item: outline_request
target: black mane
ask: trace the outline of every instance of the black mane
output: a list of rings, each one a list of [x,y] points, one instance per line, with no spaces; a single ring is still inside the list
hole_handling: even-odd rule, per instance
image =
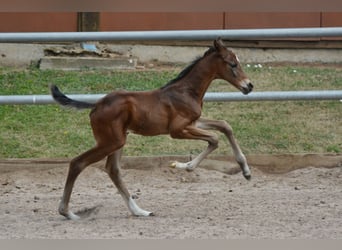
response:
[[[201,59],[212,53],[217,50],[213,47],[210,47],[204,54],[202,57],[199,57],[195,59],[192,63],[180,72],[178,76],[170,81],[165,85],[162,87],[160,88],[163,89],[171,85],[185,77],[193,68]]]

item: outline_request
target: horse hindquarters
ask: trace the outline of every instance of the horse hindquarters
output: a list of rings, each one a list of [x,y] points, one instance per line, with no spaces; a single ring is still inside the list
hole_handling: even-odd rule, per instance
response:
[[[69,171],[66,182],[61,202],[59,208],[59,213],[69,219],[78,219],[78,216],[69,211],[69,203],[72,192],[73,187],[76,180],[80,173],[87,167],[92,164],[101,160],[107,156],[110,155],[118,149],[122,148],[125,143],[127,134],[120,132],[111,126],[104,126],[107,124],[100,123],[96,118],[95,111],[91,113],[91,123],[93,131],[94,136],[97,142],[96,146],[75,158],[70,162]]]

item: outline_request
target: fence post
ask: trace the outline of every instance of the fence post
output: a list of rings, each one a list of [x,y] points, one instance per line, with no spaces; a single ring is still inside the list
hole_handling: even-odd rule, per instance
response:
[[[78,29],[76,29],[80,32],[92,32],[99,31],[100,21],[99,23],[100,17],[100,16],[99,12],[78,12],[77,17]]]

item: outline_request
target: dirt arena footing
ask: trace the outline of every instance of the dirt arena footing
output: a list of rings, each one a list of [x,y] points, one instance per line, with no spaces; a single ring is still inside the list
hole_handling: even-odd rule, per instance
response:
[[[95,164],[96,168],[91,167],[84,170],[76,181],[70,201],[70,209],[82,218],[73,222],[58,214],[58,207],[63,191],[70,159],[0,159],[0,239],[342,239],[342,154],[303,154],[283,155],[247,155],[253,178],[249,181],[245,180],[233,158],[214,156],[204,161],[200,167],[191,172],[168,167],[171,161],[188,161],[194,156],[187,156],[123,157],[121,174],[126,185],[132,196],[140,207],[154,213],[154,217],[135,217],[131,215],[125,203],[107,174],[98,169],[104,166],[104,161]]]
[[[342,154],[272,154],[259,154],[257,155],[247,155],[247,161],[251,168],[256,168],[265,173],[274,174],[280,174],[289,172],[298,169],[309,167],[321,167],[325,168],[342,167]],[[143,170],[169,166],[172,161],[180,161],[185,162],[193,159],[194,155],[166,155],[164,156],[124,156],[121,160],[121,165],[122,169],[139,169]],[[64,165],[69,163],[71,159],[64,158],[54,159],[35,159],[28,158],[24,159],[0,159],[0,172],[5,171],[12,171],[22,167],[47,167],[58,164]],[[201,163],[199,167],[210,170],[214,170],[228,174],[234,174],[240,171],[240,169],[235,161],[233,156],[210,156]],[[100,162],[92,165],[101,169],[104,164],[104,161]]]

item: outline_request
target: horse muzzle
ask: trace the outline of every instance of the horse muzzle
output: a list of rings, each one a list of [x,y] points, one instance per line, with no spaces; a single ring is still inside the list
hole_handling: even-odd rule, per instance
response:
[[[253,89],[254,86],[253,85],[249,80],[248,82],[244,82],[243,85],[242,83],[240,89],[243,94],[246,95],[250,93]]]

